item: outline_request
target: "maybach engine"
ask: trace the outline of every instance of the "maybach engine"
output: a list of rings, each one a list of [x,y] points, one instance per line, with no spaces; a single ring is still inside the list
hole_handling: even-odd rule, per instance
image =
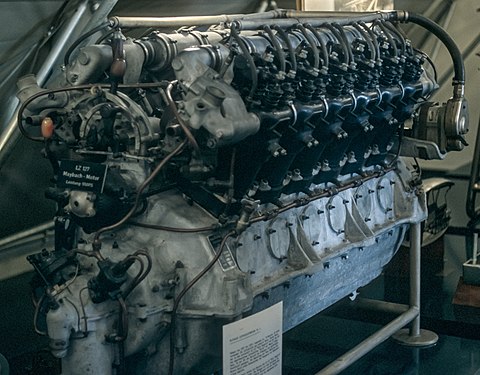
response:
[[[56,201],[55,247],[28,257],[37,274],[33,284],[36,307],[35,328],[48,336],[52,353],[62,360],[62,374],[210,374],[221,369],[222,326],[283,301],[283,330],[288,330],[374,279],[399,248],[410,223],[419,223],[426,218],[425,196],[417,168],[402,156],[442,159],[449,151],[463,149],[468,125],[467,103],[464,97],[464,69],[461,55],[451,38],[437,25],[421,16],[401,11],[362,13],[329,13],[277,10],[261,14],[187,18],[193,21],[180,28],[170,20],[115,17],[83,36],[66,53],[61,83],[50,89],[39,88],[33,75],[18,82],[21,104],[18,127],[27,138],[44,143],[44,155],[52,165],[54,179],[45,196]],[[415,22],[437,36],[451,53],[454,71],[452,98],[442,105],[428,100],[437,87],[434,64],[425,53],[414,48],[398,24]],[[143,37],[126,37],[132,28]],[[98,41],[81,46],[94,35]],[[151,31],[168,26],[171,32]]]

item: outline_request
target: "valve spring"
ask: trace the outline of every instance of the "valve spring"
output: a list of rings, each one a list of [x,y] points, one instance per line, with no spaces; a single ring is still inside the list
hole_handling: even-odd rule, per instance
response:
[[[281,86],[283,93],[282,97],[279,104],[283,105],[295,99],[295,91],[294,84],[291,82],[284,82]]]
[[[397,72],[396,81],[401,81],[402,78],[404,74],[405,70],[405,64],[400,64],[397,68]]]
[[[314,84],[312,79],[304,78],[300,79],[300,83],[297,88],[297,99],[298,99],[303,102],[308,102],[312,100],[312,97],[315,92],[316,88]]]
[[[419,80],[423,71],[423,69],[419,60],[414,58],[409,58],[405,64],[403,77],[401,78],[407,82],[415,82]]]
[[[381,76],[380,69],[376,68],[377,69],[372,69],[371,72],[373,78],[372,79],[372,87],[375,87],[379,85],[380,77]]]
[[[345,75],[345,85],[342,93],[346,93],[353,89],[355,85],[357,73],[348,73],[346,74]]]
[[[384,63],[382,71],[380,78],[380,84],[387,86],[392,86],[397,80],[397,75],[398,75],[396,67],[392,64],[384,61]]]
[[[314,93],[312,97],[315,100],[317,100],[321,98],[321,96],[325,94],[328,80],[327,77],[318,77],[315,81],[315,86],[316,88]]]
[[[278,106],[283,95],[283,91],[278,83],[271,83],[266,85],[265,90],[263,90],[262,104],[266,106],[274,107],[278,107]]]
[[[343,93],[344,91],[345,83],[345,79],[342,74],[331,74],[331,78],[330,83],[327,87],[327,92],[333,96],[337,96]]]
[[[372,83],[374,78],[373,75],[370,70],[365,69],[361,69],[360,71],[359,69],[359,74],[357,75],[357,79],[355,84],[355,88],[361,91],[364,91],[368,89],[373,87]]]

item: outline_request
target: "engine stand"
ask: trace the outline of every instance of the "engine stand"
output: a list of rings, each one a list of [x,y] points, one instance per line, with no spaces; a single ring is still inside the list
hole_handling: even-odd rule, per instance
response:
[[[438,340],[438,336],[434,333],[429,331],[420,329],[420,267],[421,245],[421,223],[412,223],[410,226],[410,302],[409,306],[373,300],[363,302],[376,310],[383,311],[393,311],[401,313],[398,317],[349,351],[334,361],[315,375],[331,375],[338,374],[389,338],[393,337],[397,342],[407,346],[417,347],[416,348],[433,346]],[[398,330],[411,322],[411,328],[404,330]]]

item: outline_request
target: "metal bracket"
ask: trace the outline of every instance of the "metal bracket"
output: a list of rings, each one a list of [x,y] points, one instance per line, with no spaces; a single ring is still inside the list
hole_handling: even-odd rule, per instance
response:
[[[446,157],[446,153],[442,153],[436,143],[428,141],[406,137],[403,137],[401,146],[400,155],[408,157],[418,157],[425,160],[442,160]]]

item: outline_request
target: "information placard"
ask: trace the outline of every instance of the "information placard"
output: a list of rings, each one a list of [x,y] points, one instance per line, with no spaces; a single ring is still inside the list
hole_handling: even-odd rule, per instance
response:
[[[283,303],[281,302],[258,313],[233,323],[223,326],[223,375],[281,375],[282,365],[282,337]]]
[[[103,191],[107,169],[106,165],[82,161],[66,160],[62,160],[60,163],[60,171],[57,182],[58,187],[62,188],[66,188],[74,190],[91,191],[91,192],[100,193]]]

